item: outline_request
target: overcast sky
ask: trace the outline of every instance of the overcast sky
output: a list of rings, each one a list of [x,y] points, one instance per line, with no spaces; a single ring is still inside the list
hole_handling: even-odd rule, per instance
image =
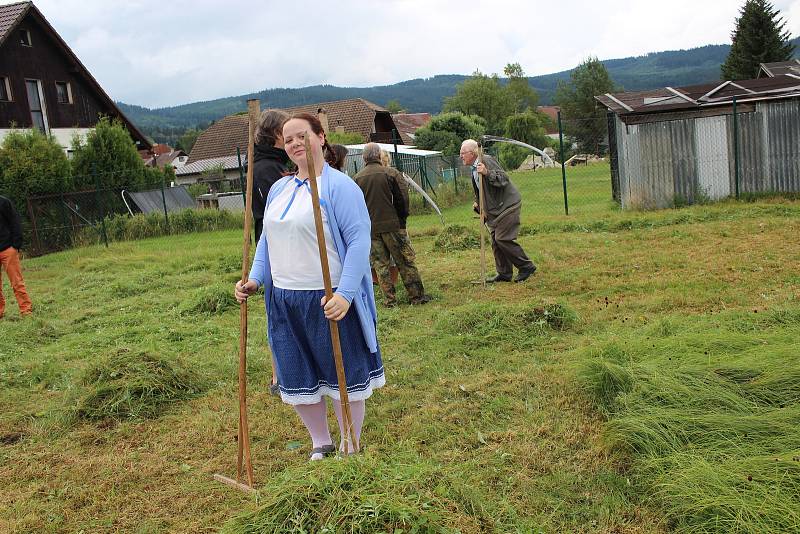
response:
[[[729,42],[735,19],[744,0],[673,0],[657,3],[641,0],[406,0],[326,1],[287,0],[165,1],[141,0],[34,0],[39,9],[113,99],[154,108],[249,93],[268,88],[330,84],[342,86],[374,86],[440,74],[469,74],[478,69],[485,73],[501,72],[508,62],[519,62],[528,76],[568,70],[590,55],[608,59]],[[780,10],[793,37],[800,34],[800,0],[773,0],[773,5]]]

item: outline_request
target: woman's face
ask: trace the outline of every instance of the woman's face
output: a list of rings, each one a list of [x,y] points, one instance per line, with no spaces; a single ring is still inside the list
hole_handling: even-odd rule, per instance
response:
[[[324,136],[314,134],[310,125],[306,120],[300,119],[291,119],[284,124],[283,132],[284,149],[292,161],[300,167],[305,167],[306,163],[305,144],[305,136],[307,131],[310,135],[310,144],[316,160],[320,158],[322,154],[322,147],[324,143]],[[318,160],[317,166],[321,165]]]

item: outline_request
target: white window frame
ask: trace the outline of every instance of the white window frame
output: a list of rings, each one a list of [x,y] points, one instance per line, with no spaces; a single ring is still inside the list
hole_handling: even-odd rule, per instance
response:
[[[36,82],[38,91],[45,130],[45,134],[49,135],[50,130],[47,111],[46,104],[44,96],[43,87],[42,81],[37,79],[30,79],[26,78],[24,82]],[[28,102],[28,112],[31,113],[30,102]],[[26,96],[27,94],[27,86],[26,88]]]
[[[11,91],[10,77],[6,76],[0,76],[0,81],[5,87],[8,98],[7,100],[0,100],[0,102],[13,102],[13,95]]]
[[[73,98],[71,90],[71,83],[67,81],[57,81],[53,83],[56,87],[56,91],[57,101],[60,104],[73,104]],[[58,98],[58,84],[63,84],[66,86],[67,98],[67,102],[61,102]]]
[[[24,40],[20,39],[20,44],[21,46],[32,47],[32,40],[31,35],[29,30],[22,27],[19,31],[20,33],[25,35],[26,39]]]

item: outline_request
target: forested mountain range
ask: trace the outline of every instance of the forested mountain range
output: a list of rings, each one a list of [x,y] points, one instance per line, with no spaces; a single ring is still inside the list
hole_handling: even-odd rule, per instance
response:
[[[263,106],[283,107],[360,97],[383,106],[390,100],[397,100],[407,111],[436,113],[441,110],[444,98],[454,94],[457,85],[467,79],[467,75],[438,75],[433,77],[409,80],[390,85],[371,87],[340,87],[329,85],[321,85],[299,88],[275,88],[249,94],[156,109],[118,103],[123,112],[149,136],[159,142],[174,143],[187,128],[203,129],[216,120],[230,114],[246,111],[246,100],[257,97]],[[656,52],[641,56],[603,61],[615,83],[624,90],[641,90],[667,86],[681,86],[714,81],[720,79],[720,67],[730,51],[730,45],[710,45],[686,50]],[[551,104],[559,80],[569,80],[571,69],[551,74],[529,77],[530,84],[540,94],[540,104]],[[800,38],[794,39],[796,56],[800,55]]]

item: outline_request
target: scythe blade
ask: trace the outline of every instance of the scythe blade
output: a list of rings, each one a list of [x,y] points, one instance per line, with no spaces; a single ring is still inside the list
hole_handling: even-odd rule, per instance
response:
[[[553,160],[546,153],[539,149],[531,145],[512,139],[501,137],[499,136],[485,135],[480,138],[484,142],[497,142],[506,143],[518,146],[529,149],[541,155],[547,162],[551,164],[555,164]]]
[[[440,209],[433,200],[422,187],[421,187],[411,178],[407,174],[403,173],[403,175],[408,185],[420,194],[434,209],[438,214],[440,218],[442,224],[445,225],[444,219]]]

